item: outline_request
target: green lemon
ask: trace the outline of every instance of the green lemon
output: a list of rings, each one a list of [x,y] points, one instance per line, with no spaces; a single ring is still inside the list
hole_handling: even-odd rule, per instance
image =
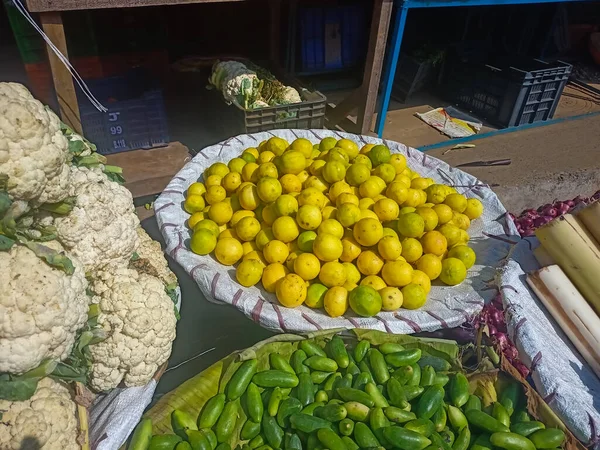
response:
[[[382,300],[380,295],[372,286],[361,285],[351,291],[349,297],[350,308],[357,314],[364,317],[371,317],[379,313],[382,307]]]
[[[301,251],[306,252],[312,252],[313,247],[313,243],[317,236],[317,233],[313,231],[303,231],[299,236],[297,240],[298,247]]]
[[[322,284],[318,283],[313,283],[315,284],[310,285],[307,291],[307,296],[304,303],[307,306],[313,308],[322,308],[324,305],[324,297],[328,290],[328,288]]]
[[[377,166],[384,163],[388,163],[391,157],[391,153],[388,147],[381,145],[376,145],[369,151],[368,155],[374,167],[378,167]]]
[[[190,241],[190,249],[195,253],[199,255],[206,255],[210,253],[215,249],[217,242],[217,235],[208,229],[202,228],[194,232]]]

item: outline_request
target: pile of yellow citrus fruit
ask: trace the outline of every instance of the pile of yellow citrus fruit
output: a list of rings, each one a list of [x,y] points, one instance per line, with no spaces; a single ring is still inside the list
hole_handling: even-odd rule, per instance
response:
[[[392,154],[387,146],[367,144],[360,149],[352,140],[327,137],[315,146],[307,139],[297,139],[290,144],[280,137],[273,137],[256,148],[248,148],[227,163],[216,162],[203,173],[202,180],[189,185],[183,209],[191,214],[187,224],[193,231],[190,241],[190,250],[199,255],[212,254],[223,265],[236,267],[236,279],[242,285],[248,287],[261,283],[265,290],[275,294],[282,306],[294,308],[303,304],[311,308],[323,308],[332,317],[343,316],[350,307],[357,315],[366,317],[400,308],[415,309],[424,305],[434,279],[451,286],[461,283],[475,262],[476,254],[467,244],[470,238],[467,231],[472,221],[483,213],[483,205],[479,200],[465,197],[452,188],[422,177],[408,166],[403,154]]]

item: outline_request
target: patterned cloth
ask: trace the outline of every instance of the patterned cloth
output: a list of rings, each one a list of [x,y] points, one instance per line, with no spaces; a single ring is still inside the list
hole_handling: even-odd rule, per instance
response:
[[[156,201],[154,206],[159,227],[166,241],[167,251],[192,277],[208,300],[232,305],[263,327],[280,332],[308,332],[321,329],[342,328],[364,328],[403,334],[458,326],[474,314],[480,312],[484,303],[492,299],[495,291],[489,287],[494,281],[495,270],[506,257],[511,246],[508,236],[516,233],[514,225],[506,221],[506,211],[493,191],[474,177],[424,153],[395,142],[325,130],[277,130],[276,134],[269,132],[238,136],[204,149],[197,155],[176,175]],[[276,135],[290,142],[299,137],[306,138],[315,143],[328,136],[351,139],[361,145],[369,143],[387,145],[392,152],[405,154],[410,167],[418,171],[422,176],[433,178],[436,182],[454,186],[459,192],[482,201],[485,208],[483,216],[472,223],[470,245],[476,250],[478,261],[469,271],[467,280],[458,286],[451,287],[435,282],[424,308],[412,311],[403,309],[393,312],[383,312],[372,318],[359,317],[349,310],[344,317],[331,318],[322,310],[316,310],[303,306],[293,309],[282,307],[273,295],[260,287],[242,288],[235,280],[235,268],[222,266],[211,256],[199,256],[189,251],[186,244],[191,235],[185,223],[190,216],[181,207],[187,187],[199,179],[206,168],[218,161],[227,162],[248,147],[257,147],[260,142]]]

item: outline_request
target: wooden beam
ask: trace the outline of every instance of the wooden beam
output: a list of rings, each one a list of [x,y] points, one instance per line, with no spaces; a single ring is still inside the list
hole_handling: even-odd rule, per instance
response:
[[[376,107],[379,87],[384,61],[388,32],[393,8],[393,0],[375,0],[371,26],[371,31],[362,85],[361,89],[364,97],[360,100],[359,105],[358,124],[362,134],[366,134],[371,130],[372,122]]]
[[[359,100],[363,97],[361,88],[359,88],[354,91],[347,97],[338,104],[335,108],[331,108],[329,112],[328,111],[326,115],[327,127],[333,127],[339,123],[348,116],[350,112],[357,108]]]
[[[121,8],[168,5],[207,3],[220,3],[227,2],[248,1],[246,0],[27,0],[27,6],[30,12],[44,12],[55,11],[99,9],[110,8]]]
[[[47,45],[47,50],[56,94],[58,100],[60,116],[65,123],[78,133],[82,133],[82,128],[76,94],[71,74],[51,48]],[[68,58],[67,48],[62,18],[60,12],[48,12],[39,14],[43,30],[50,40],[60,51],[64,56]]]

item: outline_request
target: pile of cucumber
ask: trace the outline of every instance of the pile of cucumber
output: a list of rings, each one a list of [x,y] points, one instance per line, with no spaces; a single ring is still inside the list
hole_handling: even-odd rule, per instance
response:
[[[257,371],[257,360],[247,360],[241,364],[221,393],[207,401],[197,419],[177,409],[170,415],[174,435],[152,435],[151,424],[143,420],[135,432],[129,448],[135,450],[231,450],[229,442],[239,442],[237,450],[349,450],[368,449],[434,450],[531,450],[560,448],[566,436],[560,429],[548,428],[542,423],[531,419],[525,408],[521,385],[513,382],[501,392],[497,402],[482,408],[482,398],[469,393],[469,382],[463,373],[449,373],[450,365],[446,360],[425,354],[418,348],[405,349],[401,344],[385,343],[376,347],[365,340],[348,349],[339,336],[334,336],[323,348],[313,340],[301,341],[289,360],[276,353],[269,354],[269,370]]]

